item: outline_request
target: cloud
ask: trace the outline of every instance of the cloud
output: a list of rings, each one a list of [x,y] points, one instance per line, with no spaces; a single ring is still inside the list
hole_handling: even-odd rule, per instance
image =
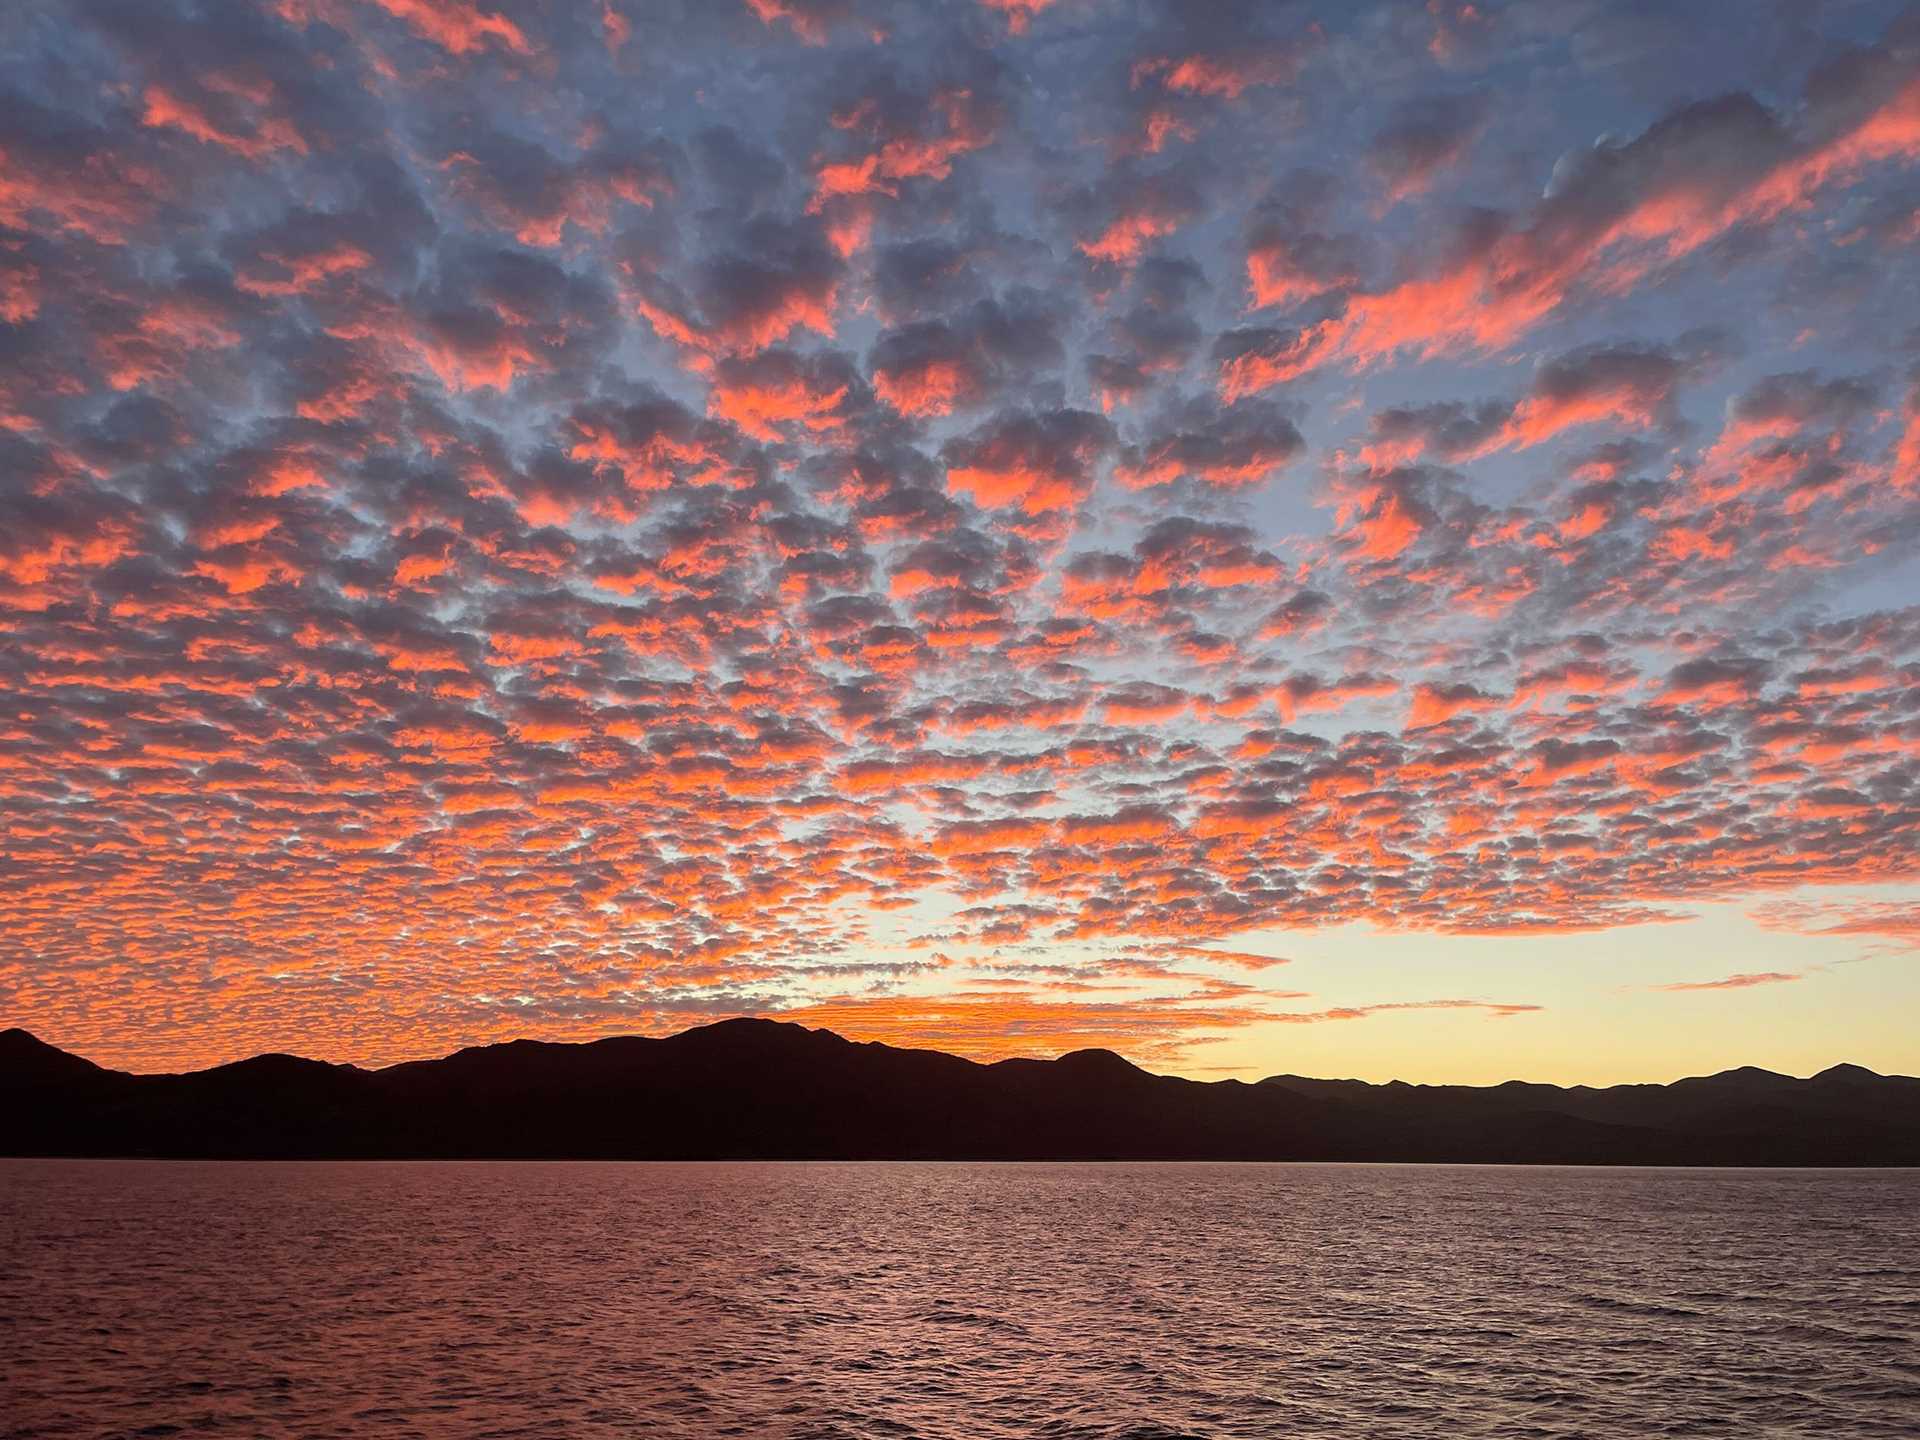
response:
[[[1864,88],[1846,101],[1815,105],[1810,121],[1797,130],[1748,94],[1735,92],[1681,106],[1628,141],[1604,137],[1590,149],[1563,157],[1542,200],[1522,214],[1481,213],[1403,279],[1347,290],[1342,311],[1222,367],[1223,393],[1249,393],[1332,364],[1363,370],[1400,355],[1500,349],[1524,338],[1580,296],[1626,292],[1742,227],[1768,225],[1812,203],[1823,190],[1881,164],[1905,162],[1920,152],[1920,134],[1911,117],[1920,95],[1909,61],[1883,55],[1861,65]]]
[[[1433,1010],[1476,1010],[1485,1012],[1488,1017],[1497,1019],[1542,1011],[1543,1007],[1534,1004],[1494,1002],[1456,999],[1395,1002],[1361,1006],[1339,1007],[1309,1012],[1283,1012],[1269,1018],[1286,1023],[1315,1023],[1364,1019],[1376,1014],[1406,1011]]]
[[[881,399],[906,416],[925,418],[978,408],[1064,364],[1065,351],[1059,335],[1064,319],[1058,307],[1034,291],[1019,289],[998,300],[980,300],[950,321],[924,321],[891,329],[880,335],[868,360],[874,389]]]
[[[1659,990],[1683,992],[1692,991],[1711,991],[1741,989],[1764,985],[1789,982],[1805,978],[1802,974],[1795,972],[1748,972],[1730,975],[1720,979],[1692,982],[1678,982],[1652,987]]]
[[[1765,902],[1753,911],[1754,918],[1766,928],[1813,936],[1854,936],[1898,949],[1920,948],[1920,906],[1901,901],[1807,901],[1779,900]]]
[[[425,0],[369,0],[417,34],[457,56],[496,47],[518,55],[528,55],[533,48],[523,30],[503,14],[460,0],[448,0],[444,3],[429,3]]]
[[[1159,486],[1188,478],[1228,489],[1263,483],[1305,450],[1307,444],[1290,418],[1276,406],[1250,402],[1219,411],[1201,401],[1167,417],[1167,430],[1124,454],[1115,468],[1115,480],[1131,490]]]
[[[849,364],[835,355],[804,357],[782,350],[771,350],[749,357],[727,357],[714,367],[708,401],[709,412],[730,422],[752,439],[776,444],[785,435],[809,435],[821,440],[845,426],[850,395],[859,381]]]
[[[1369,143],[1365,164],[1391,204],[1426,192],[1441,172],[1463,160],[1489,120],[1490,102],[1484,93],[1423,97],[1400,104]]]
[[[0,77],[0,982],[9,1015],[99,1055],[184,1066],[276,1046],[391,1060],[521,1032],[561,1038],[760,1011],[984,1054],[1103,1043],[1184,1065],[1206,1039],[1387,1010],[1518,1015],[1468,977],[1360,1007],[1268,989],[1263,932],[1341,926],[1523,938],[1673,921],[1707,898],[1874,956],[1907,944],[1920,812],[1920,631],[1907,560],[1920,540],[1920,390],[1903,315],[1914,277],[1915,30],[1712,5],[1545,42],[1534,12],[1445,5],[1372,16],[1261,3],[900,6],[881,0],[663,7],[291,0],[247,7],[107,2],[32,7]]]
[[[797,38],[810,45],[826,45],[831,24],[850,16],[850,7],[841,0],[745,0],[746,7],[768,27],[784,22]]]
[[[1128,269],[1142,261],[1156,242],[1173,235],[1202,212],[1205,203],[1191,175],[1177,169],[1142,174],[1116,173],[1071,200],[1068,209],[1078,217],[1080,234],[1074,247],[1091,262]]]
[[[949,492],[965,495],[986,510],[1014,508],[1030,516],[1072,509],[1091,491],[1096,463],[1112,446],[1112,429],[1102,417],[1083,411],[1065,409],[1035,414],[1005,411],[943,447]]]
[[[694,267],[686,290],[650,277],[636,277],[631,295],[634,307],[662,339],[689,352],[694,368],[705,368],[717,354],[751,354],[806,331],[829,338],[834,336],[841,266],[817,224],[755,220],[746,224],[736,235],[734,248],[709,256]]]

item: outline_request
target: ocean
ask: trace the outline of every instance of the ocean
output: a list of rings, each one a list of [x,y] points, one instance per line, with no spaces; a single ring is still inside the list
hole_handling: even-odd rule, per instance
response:
[[[770,1437],[774,1440],[1242,1437],[1817,1437],[1920,1436],[1920,1171],[1691,1170],[1350,1165],[1038,1164],[211,1163],[0,1160],[0,1436]]]

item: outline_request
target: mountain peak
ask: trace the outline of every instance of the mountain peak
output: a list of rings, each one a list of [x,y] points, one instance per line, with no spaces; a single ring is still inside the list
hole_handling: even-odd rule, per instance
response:
[[[1102,1048],[1093,1047],[1075,1050],[1056,1057],[1054,1064],[1092,1073],[1129,1074],[1146,1074],[1140,1068],[1115,1052]]]
[[[809,1028],[792,1022],[764,1016],[747,1015],[731,1017],[693,1028],[685,1033],[724,1033],[745,1034],[812,1033]]]
[[[19,1026],[0,1030],[0,1075],[16,1083],[66,1080],[108,1073],[93,1062],[62,1050]]]
[[[1815,1074],[1811,1079],[1816,1082],[1877,1080],[1884,1078],[1880,1073],[1859,1065],[1843,1062],[1832,1066]]]
[[[757,1044],[778,1043],[790,1044],[817,1043],[826,1040],[847,1043],[843,1038],[828,1030],[810,1028],[793,1022],[758,1016],[737,1016],[694,1027],[667,1038],[679,1042],[716,1042]]]
[[[1796,1083],[1794,1077],[1760,1067],[1748,1065],[1676,1082],[1682,1084],[1740,1085],[1775,1085]]]

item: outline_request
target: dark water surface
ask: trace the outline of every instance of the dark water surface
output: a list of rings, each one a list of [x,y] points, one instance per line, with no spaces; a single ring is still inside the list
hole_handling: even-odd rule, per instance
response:
[[[247,1163],[0,1161],[0,1436],[867,1437],[1551,1437],[1920,1435],[1920,1172],[1610,1170],[1368,1166]]]

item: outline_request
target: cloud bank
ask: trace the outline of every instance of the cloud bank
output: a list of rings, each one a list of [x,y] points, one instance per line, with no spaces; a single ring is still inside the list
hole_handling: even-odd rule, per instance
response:
[[[1252,930],[1343,925],[1505,936],[1654,923],[1697,901],[1912,880],[1920,869],[1920,335],[1902,328],[1920,234],[1920,19],[1896,6],[1685,7],[1657,40],[1582,2],[1383,7],[1060,0],[757,0],[561,7],[501,0],[25,0],[0,28],[0,1000],[10,1014],[103,1059],[209,1061],[299,1032],[316,1051],[387,1060],[513,1033],[577,1035],[757,1009],[982,1052],[1101,1042],[1152,1055],[1251,1024],[1457,1007],[1526,1024],[1527,995],[1351,1005],[1255,985],[1233,952]],[[1819,933],[1906,934],[1906,909],[1801,915]]]

